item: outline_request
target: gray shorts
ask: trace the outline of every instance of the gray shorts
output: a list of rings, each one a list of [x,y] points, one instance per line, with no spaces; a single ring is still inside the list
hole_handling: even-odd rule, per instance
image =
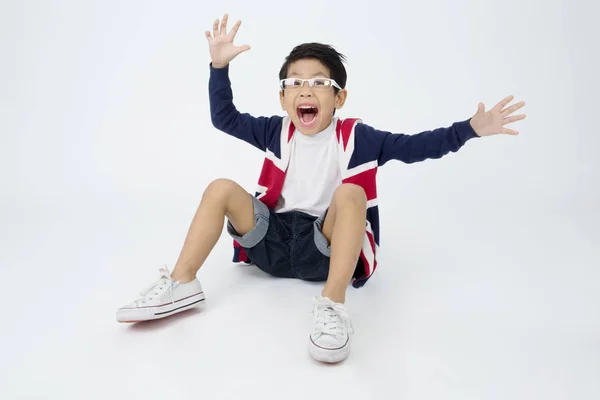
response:
[[[324,281],[328,278],[330,256],[331,252],[330,244],[322,233],[323,223],[327,214],[327,209],[322,215],[317,217],[298,211],[276,213],[259,200],[253,197],[254,205],[255,227],[245,235],[240,237],[229,220],[227,224],[227,231],[242,247],[252,262],[260,269],[274,276],[289,278],[295,278],[310,281]]]

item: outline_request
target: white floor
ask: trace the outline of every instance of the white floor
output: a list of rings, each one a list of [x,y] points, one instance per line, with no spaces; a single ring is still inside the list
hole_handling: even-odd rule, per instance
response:
[[[411,193],[399,206],[390,200],[385,201],[381,266],[368,284],[359,290],[349,288],[347,304],[354,317],[356,334],[351,356],[342,364],[327,367],[310,360],[305,345],[311,324],[310,297],[320,291],[320,285],[271,278],[253,268],[230,264],[230,240],[225,236],[199,274],[207,294],[205,308],[153,323],[122,325],[115,321],[115,309],[154,279],[160,263],[173,263],[194,205],[184,210],[166,209],[157,201],[136,208],[126,201],[91,205],[88,217],[82,209],[69,215],[47,214],[14,215],[3,231],[3,317],[0,399],[208,398],[213,399],[261,398],[270,399],[301,399],[315,397],[433,399],[594,399],[600,392],[600,348],[598,219],[598,208],[553,210],[525,205],[490,211],[486,206],[457,201],[451,196],[435,205]]]

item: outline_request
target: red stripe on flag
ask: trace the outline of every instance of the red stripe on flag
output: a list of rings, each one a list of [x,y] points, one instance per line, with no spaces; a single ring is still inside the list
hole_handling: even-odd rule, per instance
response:
[[[377,198],[376,179],[377,169],[375,166],[374,168],[367,170],[353,176],[344,179],[344,183],[349,183],[358,185],[362,187],[365,192],[368,201],[372,200]]]
[[[259,177],[258,184],[267,188],[265,195],[259,199],[270,208],[273,208],[277,204],[278,198],[282,188],[285,177],[285,172],[281,170],[269,159],[265,159],[261,173]]]
[[[288,143],[290,142],[292,137],[295,130],[295,127],[293,123],[290,123],[288,131],[288,140],[287,138]]]
[[[247,262],[249,259],[247,255],[242,247],[240,247],[240,255],[239,257],[240,261],[245,262]]]
[[[373,263],[371,271],[371,275],[374,272],[377,266],[377,260],[376,247],[374,239],[374,237],[371,233],[367,231],[367,236],[369,240],[373,254]]]
[[[344,151],[346,150],[350,135],[352,131],[354,121],[356,121],[353,119],[347,119],[343,121],[341,130],[342,132]]]
[[[245,251],[239,243],[234,238],[233,242],[234,248],[238,250],[237,261],[240,262],[247,262],[249,259]]]
[[[350,136],[354,127],[356,122],[359,121],[359,118],[350,118],[342,121],[341,128],[342,135],[343,141],[344,151],[346,151]],[[339,141],[339,134],[338,136],[338,143]],[[339,128],[339,123],[338,126]]]
[[[365,272],[365,274],[359,278],[363,279],[362,278],[370,276],[370,272],[371,270],[370,265],[367,260],[365,256],[363,251],[361,251],[360,256],[361,260],[362,259]]]

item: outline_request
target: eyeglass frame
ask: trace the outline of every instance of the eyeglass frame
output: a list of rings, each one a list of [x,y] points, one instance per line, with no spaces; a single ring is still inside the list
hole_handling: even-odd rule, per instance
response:
[[[330,82],[330,87],[332,87],[336,88],[340,90],[344,90],[343,89],[334,79],[322,77],[318,77],[309,79],[295,78],[287,78],[280,80],[280,88],[281,90],[285,90],[284,85],[284,81],[288,80],[289,79],[298,80],[302,82],[300,86],[297,89],[304,87],[304,82],[308,82],[310,88],[313,88],[315,80],[325,80]]]

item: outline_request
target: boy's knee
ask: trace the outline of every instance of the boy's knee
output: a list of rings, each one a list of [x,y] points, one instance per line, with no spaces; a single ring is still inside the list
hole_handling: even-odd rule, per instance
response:
[[[227,179],[223,178],[219,178],[211,182],[207,187],[203,195],[203,199],[207,198],[213,200],[221,201],[225,201],[229,196],[238,186],[234,181]]]
[[[366,194],[364,190],[361,186],[354,184],[341,184],[336,190],[334,194],[334,200],[337,205],[350,203],[351,204],[357,205],[362,207],[366,207],[367,202],[367,198]]]

